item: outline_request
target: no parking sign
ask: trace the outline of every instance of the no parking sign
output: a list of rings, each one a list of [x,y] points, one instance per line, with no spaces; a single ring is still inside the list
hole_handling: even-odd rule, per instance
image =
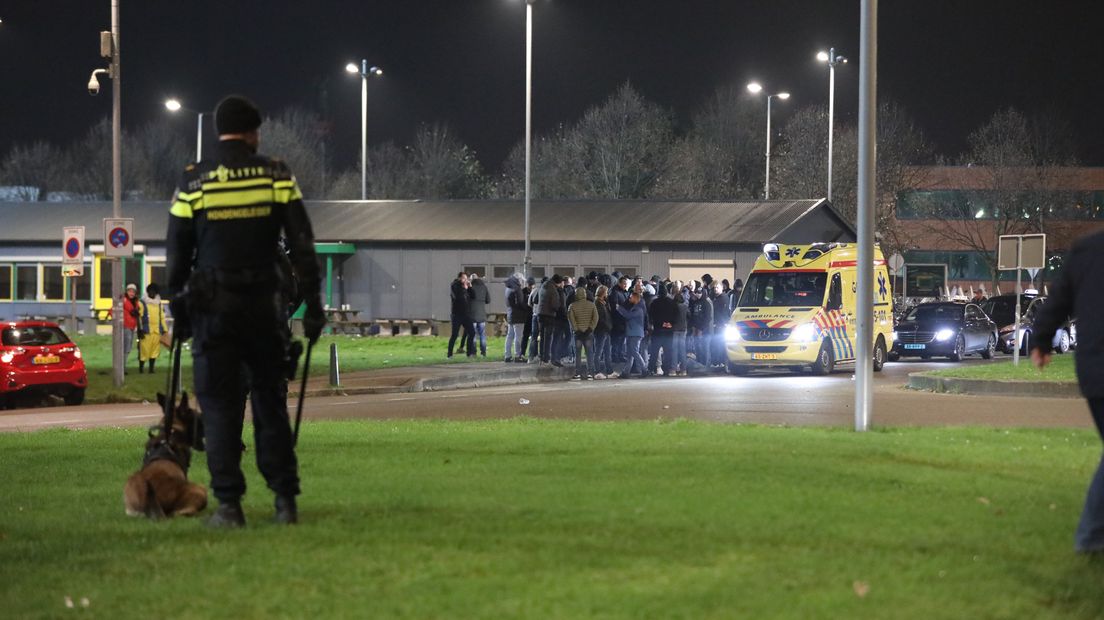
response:
[[[81,226],[78,227],[64,227],[63,232],[63,275],[67,277],[83,276],[85,227]]]
[[[116,219],[104,218],[104,256],[111,258],[133,258],[133,237],[132,233],[133,223],[133,218],[120,218]]]

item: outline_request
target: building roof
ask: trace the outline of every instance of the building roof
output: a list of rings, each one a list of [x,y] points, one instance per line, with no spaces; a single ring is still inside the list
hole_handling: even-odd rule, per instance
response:
[[[581,201],[532,201],[531,206],[531,240],[537,243],[570,241],[580,243],[760,243],[776,240],[805,221],[826,221],[844,237],[854,238],[854,229],[824,200],[808,200],[745,202]],[[466,201],[334,201],[306,203],[318,241],[381,242],[512,243],[524,239],[524,204],[516,200]],[[88,243],[102,242],[102,219],[112,216],[110,202],[64,203],[34,202],[30,203],[0,203],[0,242],[60,242],[63,227],[85,225]],[[136,243],[157,243],[165,238],[168,216],[168,201],[150,202],[127,202],[122,205],[123,216],[135,218],[133,234]]]

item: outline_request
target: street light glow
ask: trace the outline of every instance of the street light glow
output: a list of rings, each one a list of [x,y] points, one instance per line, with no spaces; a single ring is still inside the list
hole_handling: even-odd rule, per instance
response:
[[[369,70],[370,73],[377,76],[381,76],[383,75],[383,71],[381,68],[373,66]]]
[[[791,95],[787,92],[784,92],[777,94],[776,97],[782,100],[787,100],[790,96]]]
[[[829,54],[824,51],[819,51],[816,56],[817,60],[821,62],[829,62]]]
[[[359,67],[354,63],[350,62],[345,66],[345,70],[350,73],[359,73]]]
[[[757,82],[752,82],[747,85],[747,89],[752,93],[756,94],[762,91],[763,87]]]
[[[168,110],[172,112],[176,112],[182,109],[182,105],[179,100],[173,98],[165,101],[164,105]]]

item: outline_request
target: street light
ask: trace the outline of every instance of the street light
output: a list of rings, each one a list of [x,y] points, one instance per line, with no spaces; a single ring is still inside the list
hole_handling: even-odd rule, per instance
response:
[[[170,98],[164,102],[166,109],[173,113],[183,110],[197,114],[196,160],[197,162],[201,160],[202,156],[202,145],[203,123],[204,112],[192,110],[183,106],[180,101],[174,98]]]
[[[383,70],[375,66],[369,67],[366,59],[362,59],[360,67],[351,62],[346,65],[345,69],[348,73],[355,74],[359,73],[362,79],[361,99],[362,117],[362,137],[361,144],[362,174],[362,188],[361,199],[366,201],[367,187],[366,163],[367,159],[367,84],[370,77],[383,75]]]
[[[531,250],[531,149],[531,116],[532,84],[532,40],[533,6],[537,0],[526,0],[526,87],[525,103],[526,107],[525,128],[525,178],[524,201],[524,246],[523,271],[527,277],[531,274],[532,259]]]
[[[774,97],[782,100],[786,100],[791,96],[787,91],[774,94],[767,94],[767,115],[766,138],[766,161],[765,180],[764,199],[769,201],[770,162],[771,150],[771,101]],[[758,82],[752,82],[747,85],[747,89],[751,92],[757,94],[763,91],[763,87]]]
[[[834,48],[830,48],[828,52],[820,51],[817,55],[817,60],[828,64],[830,71],[829,108],[828,141],[828,181],[827,198],[830,203],[832,196],[833,126],[834,108],[834,72],[837,65],[847,63],[847,58],[836,54]]]

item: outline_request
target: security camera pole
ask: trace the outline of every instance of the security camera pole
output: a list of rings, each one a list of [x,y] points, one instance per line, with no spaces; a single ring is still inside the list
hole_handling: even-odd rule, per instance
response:
[[[89,94],[96,95],[99,91],[98,75],[104,74],[112,79],[112,153],[113,219],[122,218],[121,203],[122,188],[121,175],[121,86],[119,36],[119,0],[111,0],[112,32],[101,32],[100,40],[101,56],[112,61],[108,69],[98,69],[93,71],[88,86]],[[115,387],[121,387],[124,382],[123,340],[124,336],[122,300],[123,280],[122,265],[120,259],[114,259],[111,266],[112,294],[112,347],[113,381]],[[110,241],[105,239],[105,245]]]

